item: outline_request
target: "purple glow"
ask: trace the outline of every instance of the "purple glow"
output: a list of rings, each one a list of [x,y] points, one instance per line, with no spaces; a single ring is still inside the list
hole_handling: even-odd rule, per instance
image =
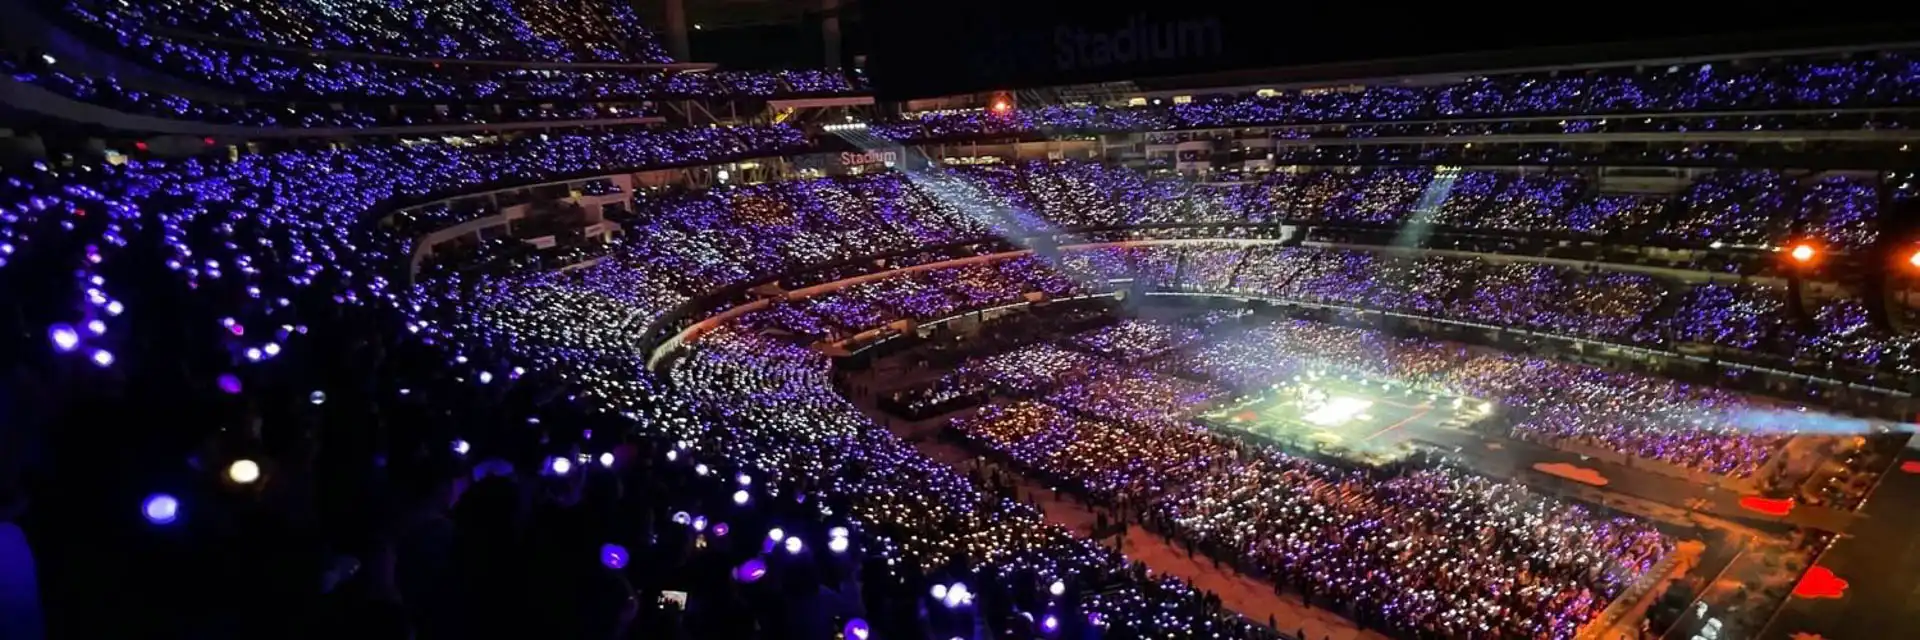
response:
[[[764,560],[756,557],[747,561],[735,569],[734,576],[737,581],[744,583],[752,583],[762,578],[768,572]]]
[[[90,334],[97,336],[103,335],[106,331],[107,327],[103,320],[94,319],[87,322],[86,326]]]
[[[56,324],[51,327],[49,331],[50,338],[57,351],[64,352],[70,352],[76,349],[79,343],[79,335],[70,325],[62,324]]]
[[[628,551],[621,545],[610,543],[602,544],[599,554],[601,563],[609,569],[623,569],[627,564],[630,558]]]
[[[146,498],[142,507],[143,516],[152,524],[161,525],[169,524],[177,520],[179,505],[177,499],[169,494],[163,493],[155,493]]]
[[[1042,621],[1041,626],[1044,631],[1050,633],[1058,631],[1060,625],[1058,619],[1055,615],[1047,614]]]
[[[722,537],[726,536],[730,530],[729,526],[724,522],[722,523],[717,523],[712,526],[712,533],[717,536]]]
[[[852,618],[848,620],[843,628],[843,636],[844,640],[868,640],[870,632],[870,628],[867,622],[860,618]]]
[[[218,388],[223,392],[230,395],[235,395],[242,392],[242,382],[238,377],[230,373],[225,374],[221,374],[217,379]]]
[[[554,475],[558,475],[562,476],[566,475],[571,471],[573,466],[572,462],[561,456],[556,456],[549,459],[548,470]]]
[[[96,349],[91,356],[91,360],[98,366],[104,368],[112,365],[115,361],[113,354],[106,350],[102,349]]]

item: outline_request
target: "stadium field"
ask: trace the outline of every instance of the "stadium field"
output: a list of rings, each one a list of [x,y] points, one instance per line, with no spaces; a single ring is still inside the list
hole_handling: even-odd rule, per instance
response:
[[[1461,425],[1479,417],[1479,402],[1466,398],[1436,397],[1398,384],[1329,377],[1286,383],[1214,407],[1202,414],[1202,421],[1214,427],[1236,430],[1306,449],[1321,450],[1368,462],[1385,462],[1405,456],[1422,433]]]

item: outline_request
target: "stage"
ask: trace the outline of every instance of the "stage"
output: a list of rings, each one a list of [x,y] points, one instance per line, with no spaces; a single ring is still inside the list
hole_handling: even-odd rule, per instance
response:
[[[1491,408],[1472,398],[1439,396],[1391,382],[1332,376],[1314,377],[1310,375],[1220,403],[1201,414],[1201,420],[1212,427],[1240,431],[1292,447],[1320,451],[1374,464],[1394,461],[1412,452],[1412,442],[1422,433],[1438,429],[1459,428],[1486,415]]]

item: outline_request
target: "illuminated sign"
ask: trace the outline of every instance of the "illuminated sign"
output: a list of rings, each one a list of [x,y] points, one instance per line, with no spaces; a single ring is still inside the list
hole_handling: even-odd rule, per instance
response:
[[[898,164],[900,155],[895,151],[889,150],[876,150],[863,152],[843,152],[839,154],[841,164],[845,166],[857,166],[873,164],[882,164],[890,166]]]

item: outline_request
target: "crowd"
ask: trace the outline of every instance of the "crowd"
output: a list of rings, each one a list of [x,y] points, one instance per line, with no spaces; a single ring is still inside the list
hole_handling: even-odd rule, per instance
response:
[[[647,372],[640,328],[707,289],[774,269],[688,238],[729,232],[691,217],[636,220],[639,239],[587,267],[554,273],[450,273],[406,290],[397,280],[414,224],[373,226],[380,207],[483,185],[714,159],[805,144],[778,127],[496,139],[475,146],[423,143],[116,165],[48,164],[0,183],[0,250],[17,360],[58,373],[29,404],[9,404],[6,482],[22,469],[34,502],[25,521],[43,576],[48,625],[63,634],[120,637],[170,632],[208,637],[456,637],[502,632],[571,637],[825,637],[856,624],[887,637],[961,634],[977,623],[993,634],[1269,638],[1272,632],[1224,613],[1213,599],[1043,523],[1033,510],[928,460],[850,411],[829,382],[824,358],[786,343],[731,330],[701,340],[664,379]],[[93,528],[125,541],[107,550],[65,544]],[[1038,267],[1027,259],[993,267],[1002,277]],[[115,474],[97,475],[87,459],[124,461]],[[997,287],[977,272],[963,279],[975,292]],[[153,409],[184,425],[153,428]],[[206,586],[168,585],[183,574]]]
[[[1174,422],[1129,425],[1078,416],[1056,406],[1031,400],[1002,405],[990,405],[974,415],[954,421],[950,428],[969,441],[1012,459],[1053,486],[1069,486],[1103,504],[1144,503],[1155,499],[1168,490],[1189,483],[1232,459],[1233,449],[1200,427]]]
[[[1641,236],[1685,242],[1767,243],[1800,226],[1838,247],[1865,247],[1877,238],[1873,181],[1844,174],[1809,180],[1768,171],[1714,172],[1673,200],[1595,196],[1579,174],[1409,168],[1328,169],[1211,186],[1086,163],[1035,163],[636,194],[624,242],[528,258],[511,239],[489,244],[502,269],[437,268],[416,284],[404,276],[418,234],[489,213],[484,207],[430,206],[377,226],[394,209],[481,189],[809,151],[804,133],[779,125],[390,141],[172,160],[48,158],[0,178],[0,286],[10,378],[0,423],[0,522],[24,530],[41,599],[7,592],[5,626],[77,637],[866,637],[1274,638],[1276,631],[1222,610],[1218,600],[1047,523],[1013,489],[948,469],[866,418],[835,388],[830,360],[776,333],[828,335],[999,304],[1036,291],[1062,297],[1117,285],[1259,295],[1649,344],[1697,342],[1881,367],[1911,367],[1906,338],[1879,334],[1856,299],[1820,304],[1807,328],[1777,322],[1781,292],[1766,285],[1694,285],[1540,264],[1243,242],[1178,243],[1063,250],[873,281],[764,309],[695,339],[653,371],[651,349],[706,296],[830,263],[847,275],[1008,248],[999,239],[1050,238],[1059,230],[1165,223],[1305,220]],[[1309,369],[1331,368],[1489,399],[1516,438],[1599,447],[1716,475],[1759,474],[1784,436],[1742,428],[1749,399],[1646,376],[1303,322],[1256,327],[1200,342],[1201,327],[1231,325],[1220,314],[1176,323],[1124,323],[971,361],[939,385],[1018,399],[956,427],[979,445],[1106,501],[1153,504],[1147,523],[1375,627],[1413,634],[1565,637],[1665,553],[1672,541],[1634,520],[1605,516],[1446,468],[1350,471],[1220,439],[1184,425],[1206,400]],[[633,96],[681,81],[760,95],[858,90],[857,79],[821,72],[737,76],[523,69],[428,75],[411,62],[275,53],[204,37],[331,52],[551,62],[662,60],[626,3],[142,1],[62,4],[167,68],[266,94],[447,99]],[[1013,117],[1083,123],[1351,121],[1429,117],[1908,103],[1912,63],[1893,55],[1743,68],[1482,78],[1451,85],[1198,102],[1163,110],[1056,107]],[[232,122],[270,122],[43,69],[17,68],[63,93],[139,111]]]
[[[1128,318],[1113,324],[1080,333],[1068,339],[1069,344],[1097,355],[1123,362],[1134,362],[1154,357],[1183,346],[1201,337],[1201,332],[1195,328],[1145,319]]]
[[[258,39],[211,41],[183,35],[171,27],[155,30],[154,16],[193,15],[200,12],[156,13],[156,8],[113,3],[65,2],[64,14],[133,58],[192,81],[237,91],[280,123],[294,122],[278,112],[290,108],[326,117],[338,102],[348,114],[365,113],[385,124],[444,122],[492,123],[544,119],[573,119],[592,109],[599,119],[651,111],[644,101],[664,99],[759,98],[860,94],[868,91],[862,75],[834,70],[796,70],[681,72],[654,68],[545,68],[436,61],[424,52],[410,56],[426,60],[355,58],[257,48]],[[199,111],[186,110],[187,101],[176,96],[166,105],[154,105],[98,91],[65,91],[119,106],[141,106],[184,119],[203,111],[220,116],[223,106],[192,103]],[[42,73],[34,79],[58,90],[69,84],[118,86],[112,77],[94,78],[69,70]],[[475,34],[464,29],[437,36],[424,25],[406,32],[444,44]],[[326,12],[341,16],[391,17],[384,11]],[[303,27],[286,33],[303,38],[314,33]],[[311,9],[303,4],[275,8],[296,11]],[[561,36],[558,40],[579,45],[583,40]],[[515,38],[498,44],[529,42],[528,38]],[[628,10],[624,2],[604,4]],[[574,15],[588,19],[591,10]],[[115,91],[130,97],[134,90]],[[451,115],[435,115],[442,107]],[[430,102],[434,109],[416,108]]]
[[[798,287],[875,272],[874,255],[895,267],[1010,249],[998,240],[1040,237],[1063,230],[1199,221],[1274,221],[1329,212],[1352,219],[1482,221],[1490,227],[1532,231],[1553,227],[1532,220],[1573,220],[1587,228],[1642,229],[1650,238],[1720,227],[1728,237],[1784,239],[1740,230],[1820,228],[1835,245],[1870,242],[1877,234],[1865,182],[1851,177],[1822,177],[1791,198],[1765,197],[1766,202],[1807,202],[1806,208],[1762,215],[1743,197],[1705,197],[1713,185],[1746,178],[1779,183],[1773,172],[1715,172],[1701,179],[1687,197],[1663,202],[1612,196],[1587,201],[1548,195],[1578,177],[1416,169],[1332,170],[1269,177],[1258,185],[1202,186],[1083,162],[962,167],[939,180],[897,172],[744,186],[689,193],[644,193],[635,197],[640,217],[628,232],[652,241],[623,250],[671,267],[686,294],[775,277]],[[1808,307],[1823,331],[1807,332],[1785,317],[1785,288],[1766,284],[1689,284],[1634,272],[1584,269],[1559,263],[1490,260],[1409,252],[1286,246],[1237,240],[1089,248],[926,272],[909,279],[887,279],[796,302],[777,312],[791,318],[790,333],[818,336],[849,335],[905,318],[926,320],[1002,303],[1034,290],[1057,297],[1121,286],[1242,295],[1362,308],[1644,346],[1706,345],[1772,364],[1802,363],[1864,380],[1880,372],[1902,375],[1913,370],[1913,340],[1873,327],[1853,297],[1837,296]],[[1427,199],[1413,183],[1445,180],[1452,195],[1440,203],[1406,204]],[[1700,202],[1683,217],[1652,215],[1682,201]],[[803,276],[808,264],[846,265]],[[460,214],[432,215],[433,224],[453,224]]]
[[[90,0],[64,0],[74,9],[108,14],[152,30],[166,30],[297,49],[370,53],[418,58],[507,60],[553,62],[585,61],[655,63],[670,61],[650,30],[643,26],[629,3],[594,0],[561,4],[552,2],[459,0],[451,2],[421,2],[410,0],[373,5],[335,0],[305,0],[296,2],[143,0],[136,2],[98,2]]]
[[[379,127],[498,124],[520,122],[600,121],[640,118],[653,115],[652,104],[637,102],[597,104],[510,104],[504,105],[462,104],[456,105],[355,107],[294,102],[254,101],[246,103],[226,103],[189,99],[176,94],[145,91],[123,86],[116,79],[63,72],[39,60],[0,59],[0,68],[15,80],[36,86],[67,98],[131,114],[202,123],[256,127],[316,129],[365,129]]]
[[[1641,116],[1551,118],[1547,117],[1493,121],[1443,121],[1342,125],[1315,125],[1281,128],[1272,133],[1275,139],[1323,142],[1348,141],[1374,141],[1390,138],[1432,138],[1516,135],[1588,135],[1642,133],[1722,133],[1815,130],[1837,130],[1882,131],[1909,129],[1907,121],[1901,115],[1829,111],[1824,113],[1779,114],[1728,114],[1708,116],[1653,114]],[[1170,143],[1179,139],[1178,134],[1160,134],[1158,140]],[[1150,143],[1157,139],[1150,135]]]
[[[1087,163],[1025,163],[963,167],[957,173],[980,183],[996,205],[1034,214],[1055,225],[1081,228],[1185,222],[1317,222],[1386,226],[1416,223],[1438,229],[1555,234],[1657,244],[1779,246],[1798,238],[1810,238],[1834,248],[1861,249],[1872,246],[1878,236],[1878,204],[1871,177],[1841,174],[1804,182],[1774,170],[1731,170],[1706,173],[1676,201],[1658,195],[1595,194],[1587,176],[1576,172],[1520,173],[1452,168],[1346,167],[1253,175],[1236,182],[1197,183]]]
[[[1501,419],[1485,425],[1517,438],[1549,443],[1591,446],[1711,474],[1744,478],[1755,475],[1773,458],[1788,438],[1765,416],[1783,411],[1725,391],[1654,377],[1532,357],[1482,351],[1421,339],[1393,338],[1373,331],[1294,321],[1251,328],[1153,363],[1156,368],[1182,375],[1193,375],[1245,393],[1307,373],[1352,375],[1407,384],[1432,393],[1480,398],[1492,402]]]
[[[1503,637],[1570,638],[1673,549],[1673,540],[1644,521],[1599,513],[1531,493],[1525,486],[1441,468],[1421,470],[1348,470],[1272,452],[1261,452],[1245,462],[1209,475],[1159,506],[1149,519],[1157,527],[1302,593],[1308,601],[1348,612],[1365,625],[1415,637]]]
[[[1373,123],[1452,119],[1661,114],[1665,113],[1803,109],[1816,111],[1911,104],[1920,94],[1920,85],[1913,81],[1916,58],[1908,52],[1889,52],[1845,58],[1809,58],[1759,65],[1726,62],[1481,76],[1426,86],[1377,86],[1346,90],[1280,91],[1251,96],[1232,95],[1196,96],[1185,102],[1118,107],[1052,104],[1018,107],[1001,114],[980,110],[924,112],[870,127],[874,134],[899,139],[1036,134],[1054,136],[1108,132],[1323,123]]]
[[[1309,602],[1395,636],[1573,638],[1578,630],[1673,551],[1674,540],[1644,521],[1590,510],[1533,493],[1518,485],[1445,468],[1402,463],[1383,468],[1347,468],[1228,439],[1147,405],[1135,404],[1121,421],[1087,414],[1087,406],[1049,396],[1044,402],[1020,401],[990,405],[949,425],[951,435],[1053,487],[1062,487],[1103,508],[1114,508],[1180,543],[1300,594]],[[1210,372],[1258,386],[1306,370],[1404,376],[1423,385],[1522,384],[1535,374],[1554,378],[1558,364],[1479,354],[1429,341],[1389,338],[1370,331],[1298,321],[1254,327],[1154,363],[1204,376]],[[1596,397],[1567,402],[1581,410],[1607,411],[1594,424],[1623,416],[1620,405],[1671,406],[1679,401],[1642,394],[1609,405]],[[1112,365],[1092,379],[1137,379],[1138,371]],[[1514,365],[1493,376],[1479,358],[1507,358]],[[1539,382],[1536,391],[1561,388],[1551,380]],[[1649,389],[1649,381],[1608,380]],[[1525,409],[1552,412],[1538,402]],[[1627,429],[1653,427],[1642,421]]]

